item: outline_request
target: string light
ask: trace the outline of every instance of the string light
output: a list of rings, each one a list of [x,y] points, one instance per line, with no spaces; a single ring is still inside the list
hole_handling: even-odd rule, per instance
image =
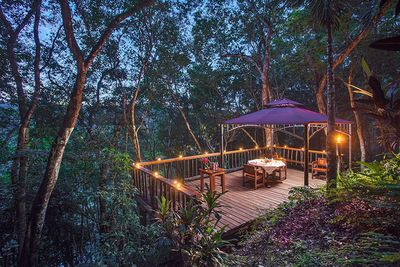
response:
[[[324,153],[327,151],[325,150],[321,151]]]
[[[178,182],[175,180],[172,182],[176,185]]]
[[[301,150],[304,150],[304,147],[302,147]]]
[[[157,161],[161,161],[161,158],[157,158]]]
[[[154,172],[154,174],[156,177],[160,174],[158,172]]]
[[[135,164],[136,168],[139,168],[141,166],[139,165],[141,164],[137,163]]]
[[[241,146],[239,149],[240,151],[244,149],[242,148]]]
[[[183,156],[181,155],[179,155],[179,158],[183,158]]]
[[[287,145],[284,145],[284,148],[287,148]]]
[[[205,152],[206,156],[208,153],[206,150]]]
[[[260,147],[256,146],[255,145],[255,149],[258,149]]]

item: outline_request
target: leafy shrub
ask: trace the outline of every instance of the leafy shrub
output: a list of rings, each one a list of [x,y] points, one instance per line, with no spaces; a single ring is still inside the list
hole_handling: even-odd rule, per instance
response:
[[[253,230],[241,244],[242,248],[238,252],[242,257],[241,261],[243,265],[290,266],[373,266],[381,265],[388,266],[400,266],[400,232],[398,228],[400,224],[399,198],[400,170],[400,155],[394,155],[385,159],[380,162],[364,163],[365,169],[361,172],[346,172],[340,176],[337,190],[330,192],[308,188],[294,188],[290,193],[289,200],[275,209],[268,212],[259,219]]]
[[[223,195],[220,193],[212,192],[207,188],[206,192],[201,194],[199,201],[194,200],[190,200],[185,207],[181,207],[177,212],[170,209],[171,203],[167,201],[164,197],[159,201],[158,219],[164,229],[164,235],[170,240],[179,259],[175,264],[182,264],[186,266],[220,266],[225,265],[228,261],[228,254],[221,250],[224,247],[229,245],[228,241],[222,239],[222,235],[226,227],[216,228],[221,218],[221,214],[218,210],[221,206],[218,199]]]
[[[103,191],[99,192],[99,196],[105,200],[107,209],[106,212],[106,232],[99,236],[99,243],[100,253],[97,254],[97,260],[99,264],[105,264],[111,266],[125,266],[134,263],[142,265],[150,262],[154,263],[157,259],[156,241],[160,234],[160,228],[157,224],[145,225],[141,224],[137,204],[134,198],[136,190],[129,180],[122,180],[111,192]]]

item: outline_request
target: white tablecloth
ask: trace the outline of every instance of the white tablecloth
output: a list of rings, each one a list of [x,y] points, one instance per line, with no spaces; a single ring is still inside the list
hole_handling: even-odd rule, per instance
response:
[[[281,167],[285,167],[286,165],[283,161],[279,160],[272,160],[267,162],[263,159],[256,159],[248,161],[248,164],[260,167],[264,169],[267,173],[271,173],[273,171]]]

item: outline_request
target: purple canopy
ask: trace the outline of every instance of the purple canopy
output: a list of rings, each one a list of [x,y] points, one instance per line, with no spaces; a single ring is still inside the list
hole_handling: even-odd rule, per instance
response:
[[[270,102],[267,105],[268,108],[251,113],[232,119],[228,120],[223,123],[228,124],[239,124],[274,125],[300,124],[315,123],[327,123],[327,116],[304,108],[302,104],[288,99],[281,99]],[[345,124],[350,124],[352,122],[338,118],[336,118],[336,123]]]

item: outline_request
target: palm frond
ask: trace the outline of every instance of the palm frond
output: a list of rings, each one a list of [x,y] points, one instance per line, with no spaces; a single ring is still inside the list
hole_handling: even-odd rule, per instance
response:
[[[369,97],[373,97],[373,94],[370,92],[366,90],[351,84],[349,84],[345,82],[346,85],[356,89],[358,90],[353,90],[354,93],[361,94]]]

